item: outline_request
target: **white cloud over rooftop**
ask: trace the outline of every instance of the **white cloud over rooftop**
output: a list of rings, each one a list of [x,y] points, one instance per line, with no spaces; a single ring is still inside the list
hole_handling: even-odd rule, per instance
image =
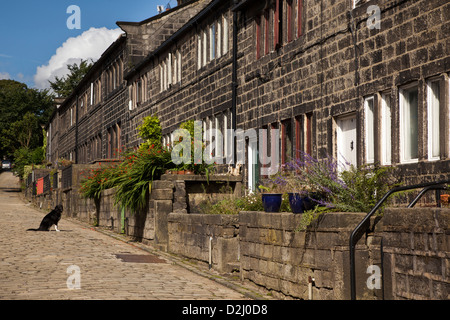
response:
[[[91,28],[78,36],[69,38],[57,49],[55,54],[50,59],[46,65],[42,65],[38,67],[34,76],[35,87],[39,89],[49,88],[50,86],[48,80],[53,81],[57,77],[65,76],[68,72],[67,64],[79,63],[81,59],[86,60],[93,60],[94,62],[99,59],[102,54],[119,36],[123,31],[119,28],[115,29],[99,28]]]

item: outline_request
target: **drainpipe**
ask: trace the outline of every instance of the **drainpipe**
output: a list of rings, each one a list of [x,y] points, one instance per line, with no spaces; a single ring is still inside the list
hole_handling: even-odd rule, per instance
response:
[[[76,96],[76,101],[75,118],[75,164],[78,164],[78,110],[79,98],[77,94]]]
[[[237,81],[237,55],[238,49],[237,47],[238,43],[237,38],[238,34],[237,21],[238,21],[237,14],[237,10],[233,10],[233,25],[232,48],[232,111],[232,132],[235,132],[236,128],[236,123],[237,89],[238,84]],[[234,148],[233,153],[233,166],[236,167],[236,158],[237,156],[236,151],[237,145],[235,140],[233,143]],[[238,0],[234,0],[235,7],[238,3]],[[232,139],[235,139],[234,135]]]

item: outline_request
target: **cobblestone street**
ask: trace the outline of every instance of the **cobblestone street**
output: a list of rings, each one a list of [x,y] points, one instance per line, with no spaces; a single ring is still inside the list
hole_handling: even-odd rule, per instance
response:
[[[93,230],[87,226],[62,218],[59,224],[60,232],[56,232],[53,226],[50,232],[27,232],[27,228],[37,228],[44,214],[21,200],[15,177],[10,172],[0,174],[0,299],[164,299],[168,300],[189,299],[247,299],[241,293],[190,271],[172,262],[166,257],[153,255],[133,245]],[[126,262],[115,255],[145,255],[153,261],[149,263]],[[70,289],[79,286],[79,289]]]

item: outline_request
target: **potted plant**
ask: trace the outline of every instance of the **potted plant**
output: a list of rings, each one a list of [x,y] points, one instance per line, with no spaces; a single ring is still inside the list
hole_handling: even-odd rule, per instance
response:
[[[310,197],[311,191],[311,187],[305,184],[305,180],[301,178],[301,175],[290,172],[286,178],[286,189],[289,196],[289,202],[291,209],[293,213],[302,213],[313,208],[313,203]]]
[[[312,190],[305,173],[305,168],[297,159],[284,164],[278,174],[274,177],[272,179],[277,185],[281,187],[283,192],[287,193],[289,197],[289,203],[292,213],[302,213],[307,210],[313,209],[314,203],[310,197]]]
[[[265,212],[279,212],[281,207],[282,201],[282,196],[284,192],[282,191],[283,185],[279,184],[283,181],[270,179],[266,181],[266,185],[260,185],[259,188],[262,192],[261,196],[264,209]]]

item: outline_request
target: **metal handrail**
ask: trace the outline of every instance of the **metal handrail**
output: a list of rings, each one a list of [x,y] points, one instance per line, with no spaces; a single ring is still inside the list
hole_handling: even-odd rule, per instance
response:
[[[349,244],[350,266],[350,279],[351,299],[354,300],[356,299],[356,285],[355,262],[355,249],[356,241],[359,239],[358,234],[359,236],[362,229],[365,232],[368,228],[366,225],[369,221],[370,217],[374,214],[387,199],[388,197],[397,192],[411,190],[415,189],[424,188],[414,200],[410,204],[408,207],[409,208],[415,205],[425,192],[438,188],[443,189],[442,185],[450,183],[450,179],[436,182],[432,182],[413,185],[409,186],[395,187],[388,191],[377,203],[373,208],[363,219],[352,232],[350,236]],[[367,227],[363,229],[364,225]]]
[[[407,207],[407,208],[411,208],[415,206],[415,205],[425,193],[431,190],[447,190],[448,188],[442,185],[432,185],[434,186],[429,186],[422,189],[422,190],[416,197]],[[440,206],[440,198],[439,198],[436,196],[438,206]]]

